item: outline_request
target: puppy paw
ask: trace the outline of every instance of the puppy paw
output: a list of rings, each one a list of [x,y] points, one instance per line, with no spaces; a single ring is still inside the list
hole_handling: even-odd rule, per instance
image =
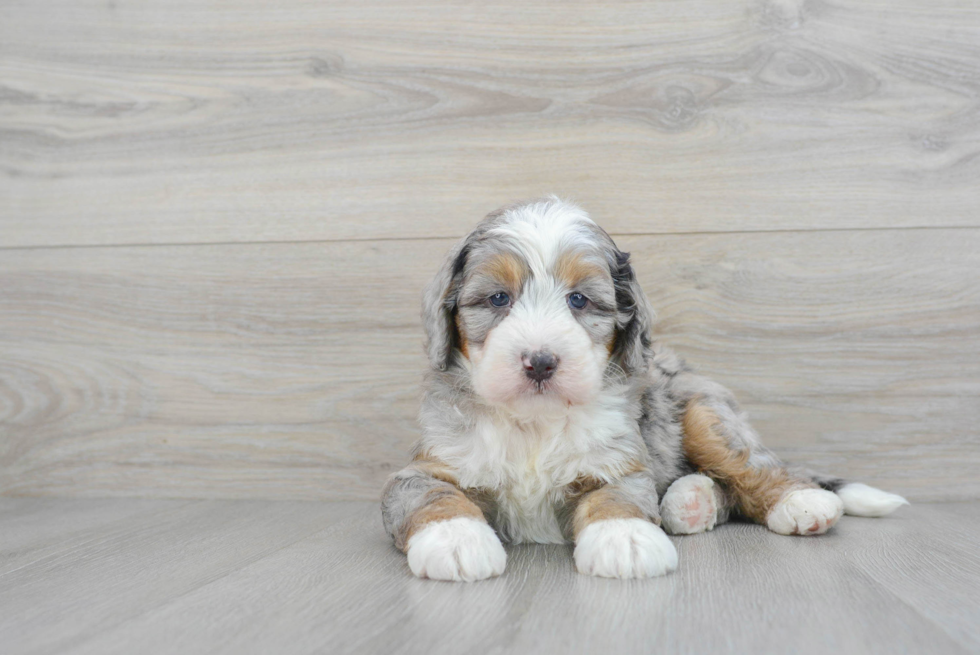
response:
[[[579,533],[574,551],[574,560],[578,571],[584,574],[615,578],[643,578],[660,576],[676,569],[678,559],[676,549],[662,529],[647,520],[638,518],[600,520],[587,526]]]
[[[786,493],[776,504],[767,516],[767,527],[774,532],[785,535],[819,535],[825,532],[837,522],[844,512],[844,504],[836,494],[822,489],[798,489]]]
[[[717,506],[713,479],[699,474],[691,474],[674,481],[666,491],[661,502],[660,510],[664,529],[670,534],[692,534],[712,530],[715,526],[717,518]]]
[[[465,517],[457,517],[449,520],[431,523],[412,536],[408,543],[407,554],[410,569],[418,577],[438,580],[473,581],[500,575],[504,570],[506,563],[506,553],[496,534],[486,523]]]

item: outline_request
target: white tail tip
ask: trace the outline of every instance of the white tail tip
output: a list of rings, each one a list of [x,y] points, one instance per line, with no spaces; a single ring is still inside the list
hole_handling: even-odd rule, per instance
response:
[[[905,498],[861,483],[849,483],[839,488],[836,492],[843,502],[845,514],[854,516],[869,517],[880,517],[890,514],[903,505],[909,504]]]

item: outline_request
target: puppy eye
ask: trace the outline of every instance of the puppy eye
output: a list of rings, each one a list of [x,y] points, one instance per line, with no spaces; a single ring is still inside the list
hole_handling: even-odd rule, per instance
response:
[[[582,309],[587,304],[588,300],[583,294],[575,292],[571,294],[567,297],[567,301],[570,307],[577,309]]]
[[[496,307],[504,307],[510,304],[510,300],[509,295],[502,292],[498,292],[490,297],[489,300],[492,305]]]

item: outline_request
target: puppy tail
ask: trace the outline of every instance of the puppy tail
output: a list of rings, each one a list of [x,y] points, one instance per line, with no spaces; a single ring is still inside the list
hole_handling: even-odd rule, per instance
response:
[[[882,517],[890,514],[903,505],[909,505],[908,501],[901,496],[872,487],[862,483],[850,482],[835,478],[825,478],[821,476],[814,476],[814,480],[824,489],[834,492],[843,502],[845,514],[853,516],[868,517]]]

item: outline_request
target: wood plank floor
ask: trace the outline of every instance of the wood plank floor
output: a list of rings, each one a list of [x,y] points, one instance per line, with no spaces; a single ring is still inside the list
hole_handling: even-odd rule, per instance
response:
[[[573,572],[569,546],[521,546],[509,548],[508,570],[500,579],[466,585],[416,580],[382,532],[377,504],[243,501],[0,499],[0,650],[7,655],[26,653],[519,653],[536,652],[683,653],[980,653],[980,554],[980,503],[915,505],[885,519],[846,518],[829,535],[814,539],[780,537],[754,525],[728,524],[706,535],[675,538],[682,564],[676,573],[661,579],[626,582],[587,578]]]

